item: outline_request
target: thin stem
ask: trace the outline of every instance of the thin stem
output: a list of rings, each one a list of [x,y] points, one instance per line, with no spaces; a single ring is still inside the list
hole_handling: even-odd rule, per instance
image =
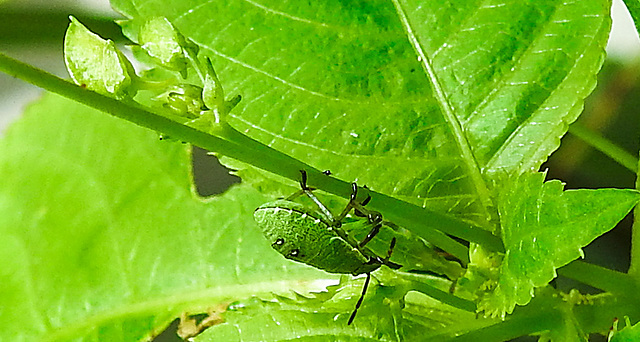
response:
[[[308,165],[256,141],[248,138],[239,142],[229,129],[223,129],[223,138],[211,135],[175,121],[165,116],[152,112],[132,101],[120,101],[112,98],[89,90],[0,53],[0,70],[8,74],[78,102],[142,126],[165,134],[177,140],[185,141],[217,153],[230,156],[243,162],[249,163],[271,172],[277,173],[292,179],[298,177],[300,169],[313,169]]]
[[[616,271],[592,264],[577,260],[559,269],[557,274],[570,278],[599,289],[616,294],[637,293],[637,286],[635,281],[627,274]]]
[[[506,341],[518,337],[544,331],[557,331],[563,327],[569,327],[576,328],[584,334],[600,333],[610,328],[615,317],[629,317],[636,322],[640,316],[640,308],[638,304],[637,293],[631,293],[626,296],[616,296],[609,294],[603,294],[591,296],[583,303],[573,303],[565,301],[562,296],[558,296],[555,291],[547,291],[543,290],[534,297],[531,303],[526,306],[516,308],[513,314],[508,316],[506,320],[486,327],[468,332],[454,337],[438,336],[428,340],[432,341],[460,342],[465,341],[475,342],[482,341]]]
[[[574,124],[569,127],[569,132],[586,143],[604,154],[628,169],[635,173],[638,168],[638,159],[636,158],[625,150],[598,134],[582,126]]]
[[[404,227],[412,227],[411,231],[433,244],[453,255],[465,264],[469,262],[467,247],[450,238],[448,234],[473,242],[478,241],[489,249],[500,251],[504,251],[502,241],[485,230],[442,214],[401,201],[395,198],[368,190],[372,198],[369,207],[385,213],[385,217]],[[308,166],[304,168],[294,169],[295,176],[287,178],[298,180],[300,176],[299,170],[305,169],[309,175],[308,185],[342,197],[350,197],[352,189],[350,185],[344,187],[347,183],[328,176]],[[265,158],[267,150],[273,149],[238,132],[230,126],[225,124],[220,126],[221,130],[215,132],[242,146],[252,146],[258,153],[257,158]],[[266,170],[283,175],[280,168],[273,170]]]
[[[238,132],[228,125],[221,125],[213,132],[221,136],[215,136],[185,125],[153,112],[135,103],[120,101],[91,91],[0,53],[0,71],[76,101],[147,128],[163,133],[177,140],[184,141],[222,155],[226,155],[264,170],[294,180],[299,180],[301,170],[306,170],[309,175],[309,185],[342,197],[349,197],[351,193],[351,184],[341,180],[328,176],[306,164]],[[382,194],[370,192],[372,197],[370,207],[385,213],[388,218],[405,227],[424,239],[450,253],[464,262],[468,262],[467,248],[446,234],[452,235],[497,251],[505,251],[501,240],[487,231],[458,219],[417,206]]]
[[[469,332],[449,339],[437,338],[438,341],[455,342],[461,342],[466,341],[470,342],[489,341],[508,341],[515,338],[543,331],[549,330],[558,325],[558,322],[562,322],[562,317],[558,312],[550,311],[540,311],[534,314],[520,315],[515,315],[504,321],[490,326],[475,330]]]
[[[413,290],[422,293],[439,301],[445,304],[467,311],[471,312],[475,312],[476,308],[476,304],[470,301],[453,295],[449,293],[436,288],[424,283],[414,282]]]
[[[400,274],[402,279],[410,282],[410,287],[412,291],[417,291],[435,299],[443,303],[457,308],[463,310],[471,312],[476,312],[476,304],[469,300],[456,296],[453,294],[439,289],[425,282],[422,275],[404,272],[396,271],[396,274]]]

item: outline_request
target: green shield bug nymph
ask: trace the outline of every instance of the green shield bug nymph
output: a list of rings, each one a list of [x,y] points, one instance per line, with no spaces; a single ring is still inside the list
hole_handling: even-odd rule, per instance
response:
[[[348,321],[351,324],[363,299],[370,281],[370,273],[384,265],[397,270],[402,266],[388,260],[395,244],[395,237],[391,242],[388,255],[383,258],[374,253],[365,246],[377,233],[382,225],[382,214],[363,208],[371,198],[369,197],[361,203],[356,201],[358,186],[353,182],[351,199],[341,214],[335,217],[323,203],[312,193],[312,189],[307,186],[307,173],[301,169],[302,178],[300,184],[302,189],[287,198],[267,203],[257,208],[254,213],[254,217],[272,247],[286,258],[318,268],[330,273],[349,274],[356,275],[363,274],[367,275],[361,296],[356,304],[355,308]],[[359,242],[349,235],[341,228],[343,219],[353,209],[356,216],[365,217],[372,228],[367,236]],[[302,195],[306,195],[314,202],[318,210],[309,208],[291,200]]]

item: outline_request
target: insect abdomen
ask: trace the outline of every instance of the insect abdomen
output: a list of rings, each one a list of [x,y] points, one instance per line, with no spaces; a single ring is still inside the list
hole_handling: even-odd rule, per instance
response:
[[[307,264],[331,273],[363,274],[374,270],[380,266],[367,264],[368,259],[336,234],[327,223],[322,220],[320,214],[310,211],[300,204],[284,200],[280,200],[260,206],[254,213],[254,217],[262,229],[265,236],[271,243],[272,247],[289,259]]]

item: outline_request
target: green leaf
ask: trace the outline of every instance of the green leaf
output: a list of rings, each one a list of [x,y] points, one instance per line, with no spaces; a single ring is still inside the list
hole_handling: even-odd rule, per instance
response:
[[[534,287],[546,286],[556,275],[556,269],[584,256],[581,248],[611,229],[631,210],[640,199],[640,193],[634,190],[616,189],[600,189],[594,190],[584,189],[563,191],[564,184],[558,180],[544,181],[546,173],[527,173],[519,177],[503,189],[498,202],[502,229],[502,237],[507,251],[499,271],[499,278],[496,289],[481,300],[479,308],[491,315],[504,317],[505,313],[511,313],[516,305],[526,305],[531,299]]]
[[[223,88],[218,78],[212,65],[211,66],[211,61],[207,59],[206,63],[206,67],[207,73],[204,82],[202,97],[204,102],[209,109],[217,111],[221,110],[224,104],[224,93]],[[226,113],[221,113],[226,117]]]
[[[440,303],[427,296],[411,291],[402,302],[406,290],[386,282],[379,284],[376,278],[381,272],[376,272],[362,306],[351,326],[346,325],[347,320],[362,289],[362,278],[355,281],[345,281],[346,276],[339,285],[328,287],[326,292],[317,293],[310,297],[295,296],[296,298],[279,297],[271,301],[263,301],[256,299],[232,304],[227,311],[222,314],[226,322],[214,326],[196,338],[196,341],[288,341],[294,340],[311,341],[422,341],[431,337],[438,336],[437,340],[489,325],[495,321],[484,319],[475,319],[474,313],[459,310]]]
[[[610,26],[610,1],[573,2],[555,1],[538,1],[534,3],[510,1],[493,4],[480,1],[467,1],[463,5],[444,7],[438,2],[423,5],[418,1],[395,0],[397,8],[405,13],[404,24],[417,51],[422,52],[430,79],[435,85],[436,96],[443,106],[445,115],[453,128],[457,140],[467,138],[470,150],[485,174],[500,173],[517,174],[537,168],[559,145],[559,139],[567,130],[567,125],[575,120],[582,110],[582,99],[588,95],[596,85],[595,76],[604,59],[604,50]],[[455,130],[456,121],[462,130]]]
[[[470,1],[454,6],[443,6],[442,2],[388,1],[349,2],[331,1],[302,3],[227,1],[214,3],[113,0],[113,6],[134,19],[159,16],[167,17],[183,34],[198,43],[211,58],[228,94],[242,93],[244,99],[227,120],[238,130],[323,170],[330,169],[338,178],[357,181],[383,193],[486,226],[492,214],[491,196],[484,181],[495,172],[513,174],[537,168],[558,145],[560,138],[581,111],[582,101],[595,85],[595,76],[602,62],[610,24],[608,0],[572,2],[546,0],[533,3],[511,0],[494,6],[481,1]],[[136,28],[127,22],[128,33],[135,36]]]
[[[195,341],[284,341],[291,340],[326,341],[399,341],[395,326],[401,310],[398,298],[394,298],[394,306],[388,304],[387,293],[377,293],[384,288],[373,285],[352,326],[346,324],[362,289],[362,280],[329,287],[328,292],[317,293],[316,296],[307,298],[299,296],[295,298],[280,297],[273,301],[263,301],[255,299],[235,305],[235,309],[225,312],[224,316],[228,323],[214,326]]]
[[[161,329],[183,311],[205,311],[209,307],[257,295],[268,298],[284,289],[296,289],[302,293],[323,288],[316,280],[336,278],[307,266],[289,262],[270,248],[252,219],[253,209],[268,199],[246,185],[235,186],[221,196],[203,201],[191,192],[188,148],[185,144],[159,141],[156,134],[70,101],[49,95],[30,107],[24,117],[12,126],[0,142],[0,233],[2,237],[0,281],[0,330],[5,340],[34,340],[135,341]]]
[[[73,17],[69,17],[71,21],[65,36],[64,47],[65,63],[70,74],[75,83],[86,87],[97,92],[109,95],[113,95],[119,98],[130,96],[135,91],[131,88],[132,78],[136,77],[135,72],[131,64],[123,54],[119,51],[111,40],[105,40],[91,32]]]

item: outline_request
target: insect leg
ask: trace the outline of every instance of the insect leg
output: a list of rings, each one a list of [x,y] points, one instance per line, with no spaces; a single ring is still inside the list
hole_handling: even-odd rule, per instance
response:
[[[286,198],[286,200],[292,200],[306,193],[306,191],[311,191],[312,189],[307,186],[307,174],[305,170],[300,170],[301,175],[301,179],[299,183],[301,188],[301,190],[299,190],[293,194]]]
[[[394,236],[391,241],[390,246],[388,250],[387,255],[385,259],[386,260],[388,261],[390,258],[396,243],[396,239]]]
[[[356,201],[357,189],[357,185],[353,182],[353,190],[350,202],[343,212],[344,216],[352,207],[354,210],[354,215],[361,217],[366,217],[369,223],[373,226],[366,237],[359,243],[359,247],[363,247],[375,237],[378,233],[383,224],[383,220],[382,216],[379,212],[366,209],[364,206],[370,202],[371,198],[370,194],[361,204]]]
[[[301,174],[301,179],[299,184],[300,184],[302,190],[310,190],[310,189],[307,185],[307,174],[305,170],[300,170]]]
[[[307,186],[307,174],[305,170],[300,170],[302,177],[300,182],[301,190],[297,192],[293,195],[288,198],[288,200],[304,194],[311,199],[324,215],[328,221],[332,226],[337,227],[341,227],[341,219],[337,220],[327,207],[312,193],[314,189]]]
[[[369,223],[373,225],[372,229],[369,232],[365,238],[359,243],[359,247],[363,247],[375,237],[378,233],[383,224],[382,216],[379,212],[371,211],[366,215]]]
[[[291,201],[296,198],[304,194],[305,192],[302,190],[298,190],[298,191],[291,195],[286,198],[286,200]]]
[[[364,284],[361,296],[360,297],[357,302],[353,312],[352,313],[348,321],[348,325],[350,325],[353,321],[355,317],[358,310],[362,303],[368,287],[370,280],[371,276],[370,273],[367,273],[367,277]]]
[[[364,207],[365,206],[370,202],[371,198],[370,194],[368,194],[366,199],[361,202],[360,205]],[[354,214],[357,216],[361,217],[365,217],[366,215],[356,208],[354,208]],[[362,187],[368,190],[367,186],[366,185]]]
[[[393,269],[398,269],[402,267],[402,265],[392,262],[389,260],[390,258],[396,243],[396,239],[397,238],[393,237],[390,243],[390,246],[386,257],[380,259],[380,263],[381,263]]]
[[[350,211],[354,208],[354,204],[357,204],[356,197],[357,199],[358,188],[357,184],[355,183],[356,182],[352,183],[352,191],[349,202],[338,217],[337,218],[338,221],[342,221]]]
[[[306,184],[307,180],[307,176],[306,171],[302,170],[300,170],[301,174],[301,179],[299,182],[301,189],[297,191],[291,195],[286,198],[286,200],[291,201],[305,193],[305,190],[310,190],[307,186]]]
[[[362,241],[358,243],[359,249],[363,247],[377,235],[383,223],[382,216],[379,212],[368,210],[363,207],[371,200],[371,196],[369,196],[361,203],[357,202],[358,187],[355,181],[352,185],[352,191],[349,202],[335,221],[341,222],[352,209],[354,209],[354,215],[367,218],[372,227],[369,233]]]

